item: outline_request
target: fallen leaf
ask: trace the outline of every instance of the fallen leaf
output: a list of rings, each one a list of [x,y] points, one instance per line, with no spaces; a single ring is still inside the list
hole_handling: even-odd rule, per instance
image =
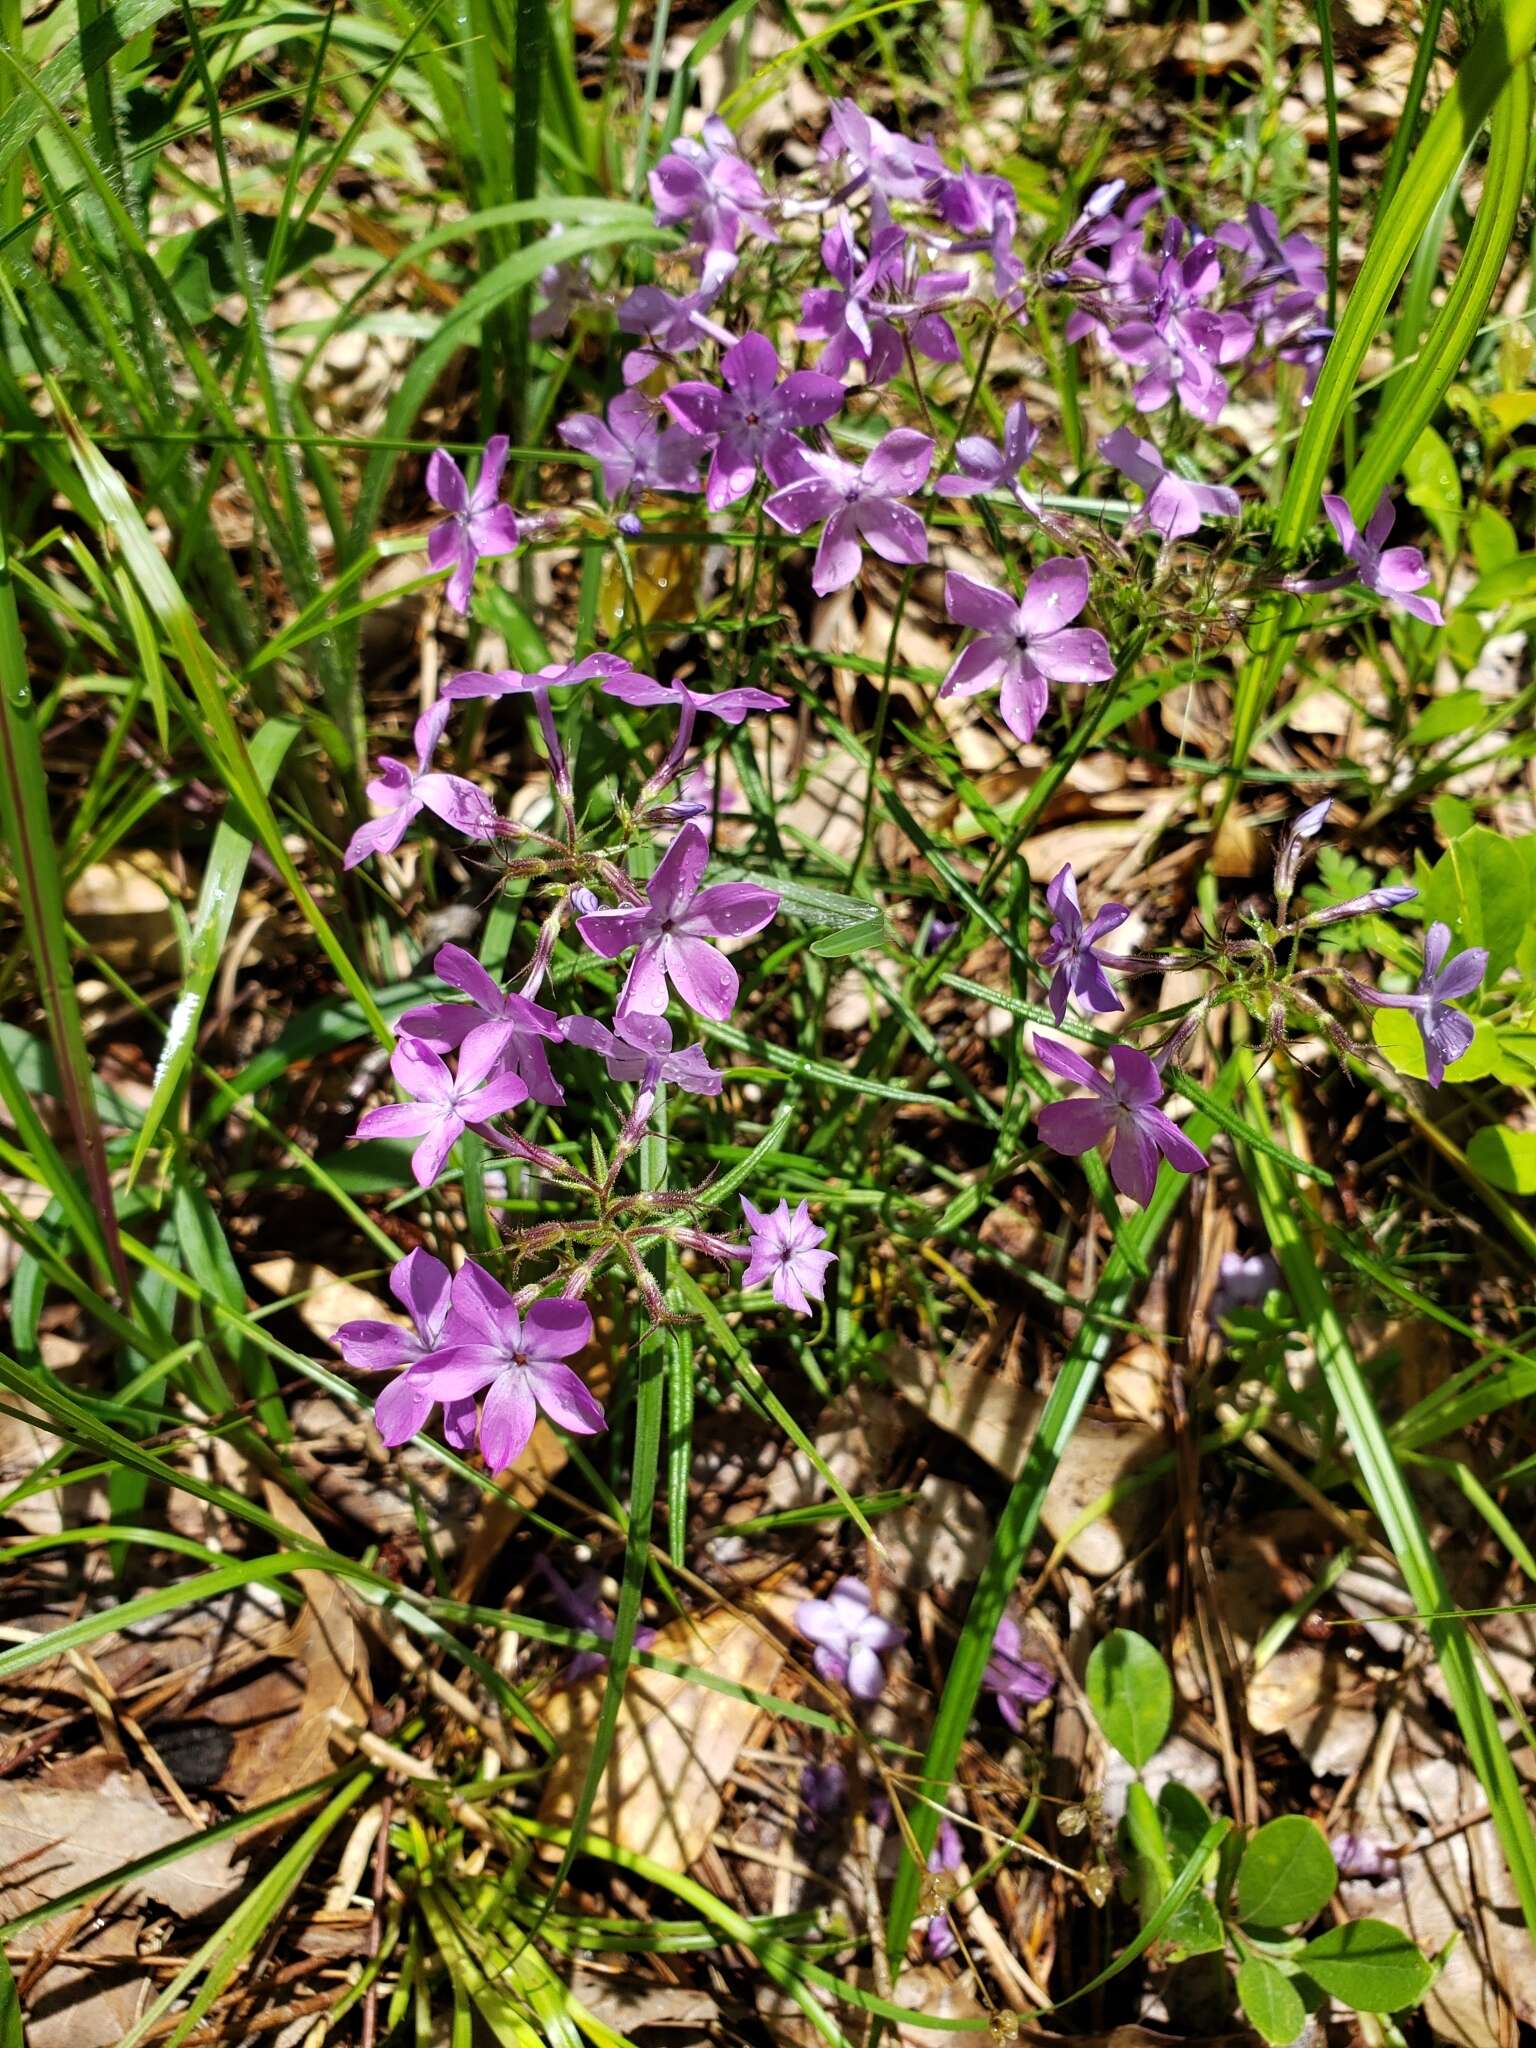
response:
[[[908,1591],[959,1587],[975,1580],[989,1556],[995,1531],[995,1516],[978,1496],[956,1479],[931,1474],[922,1484],[917,1501],[882,1525],[882,1535],[896,1580]]]

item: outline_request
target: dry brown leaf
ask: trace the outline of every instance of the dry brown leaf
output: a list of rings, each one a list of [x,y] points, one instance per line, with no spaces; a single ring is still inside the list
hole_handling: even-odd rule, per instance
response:
[[[687,1869],[705,1849],[718,1823],[738,1757],[762,1714],[758,1707],[673,1674],[633,1668],[627,1677],[615,1741],[588,1821],[591,1832],[679,1872]],[[759,1626],[718,1608],[698,1622],[676,1621],[659,1632],[652,1650],[756,1691],[771,1692],[784,1662],[785,1650]],[[543,1719],[561,1747],[546,1784],[539,1817],[545,1824],[564,1825],[573,1815],[584,1782],[607,1675],[606,1670],[576,1684],[554,1688],[542,1703]]]
[[[66,907],[84,937],[105,960],[122,970],[141,968],[157,969],[175,964],[178,947],[177,927],[170,903],[186,894],[168,867],[151,849],[141,849],[131,853],[119,853],[86,867],[67,891]]]
[[[1045,1400],[1022,1386],[956,1363],[945,1368],[931,1355],[900,1346],[887,1360],[897,1389],[934,1422],[964,1441],[975,1453],[1011,1481],[1020,1473]],[[1042,1509],[1042,1521],[1052,1537],[1059,1540],[1085,1510],[1163,1448],[1158,1433],[1119,1418],[1108,1420],[1085,1415],[1065,1447]],[[1103,1515],[1073,1536],[1066,1553],[1082,1571],[1103,1577],[1123,1566],[1154,1498],[1150,1488]]]
[[[917,1501],[883,1525],[883,1538],[895,1577],[904,1588],[912,1591],[963,1586],[974,1580],[985,1566],[995,1536],[995,1516],[973,1492],[956,1479],[932,1474],[922,1483]]]

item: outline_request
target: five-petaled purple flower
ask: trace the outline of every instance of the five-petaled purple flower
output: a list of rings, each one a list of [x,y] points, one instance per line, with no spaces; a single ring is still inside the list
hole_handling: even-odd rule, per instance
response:
[[[1346,555],[1355,564],[1364,587],[1424,622],[1437,626],[1444,624],[1442,609],[1435,599],[1415,594],[1430,580],[1430,571],[1421,550],[1412,546],[1384,547],[1395,522],[1395,509],[1389,496],[1383,493],[1363,533],[1357,529],[1346,499],[1326,493],[1321,501]]]
[[[828,1599],[808,1599],[797,1606],[794,1619],[799,1632],[815,1645],[812,1662],[817,1674],[827,1682],[845,1684],[853,1697],[866,1702],[879,1698],[887,1677],[880,1657],[905,1640],[906,1631],[874,1613],[868,1588],[860,1581],[847,1576],[837,1581]]]
[[[866,183],[878,201],[918,201],[924,199],[931,184],[945,176],[945,167],[933,144],[914,142],[863,112],[851,99],[832,101],[828,127],[823,136],[821,154],[824,160],[844,159],[854,178],[844,192],[845,197]]]
[[[649,187],[659,223],[688,227],[703,253],[702,274],[705,286],[717,286],[735,269],[736,253],[744,229],[774,243],[778,238],[768,217],[768,198],[756,173],[739,154],[733,133],[721,117],[712,116],[705,120],[699,139],[679,137],[649,175]]]
[[[933,441],[910,429],[894,429],[873,449],[860,468],[840,456],[793,448],[797,477],[766,499],[765,510],[784,530],[800,535],[819,520],[826,520],[813,565],[812,587],[820,596],[849,586],[859,573],[864,543],[887,561],[915,565],[927,561],[927,536],[918,513],[899,500],[921,488],[932,464]]]
[[[1439,1088],[1446,1069],[1466,1054],[1474,1039],[1474,1022],[1461,1012],[1450,1007],[1451,998],[1466,998],[1480,986],[1487,968],[1488,954],[1484,948],[1468,948],[1447,963],[1451,934],[1449,927],[1438,920],[1430,925],[1424,941],[1424,963],[1416,988],[1412,993],[1384,994],[1351,980],[1351,986],[1360,999],[1374,1007],[1406,1010],[1412,1015],[1423,1042],[1429,1086]]]
[[[1055,1680],[1048,1668],[1037,1660],[1020,1656],[1021,1633],[1018,1621],[1006,1612],[999,1620],[989,1661],[984,1670],[982,1685],[995,1696],[1000,1714],[1015,1732],[1023,1732],[1025,1709],[1050,1696],[1055,1688]]]
[[[934,487],[941,496],[968,497],[1006,487],[1015,489],[1020,473],[1030,459],[1041,430],[1030,422],[1022,400],[1012,403],[1005,414],[1002,447],[983,436],[963,436],[954,447],[959,471],[939,476]]]
[[[471,490],[456,462],[442,449],[432,453],[425,476],[429,495],[449,516],[431,529],[428,539],[428,561],[434,571],[451,570],[446,592],[449,604],[460,613],[467,613],[477,560],[507,556],[517,550],[521,536],[513,509],[498,502],[499,487],[509,448],[508,437],[499,434],[486,442],[476,483]]]
[[[487,839],[495,835],[498,820],[494,805],[484,792],[466,778],[431,769],[431,760],[444,731],[451,707],[445,696],[415,721],[414,740],[417,756],[416,769],[388,755],[380,759],[376,776],[366,785],[367,794],[383,812],[356,829],[347,845],[343,865],[349,870],[376,852],[392,852],[400,843],[413,819],[424,809],[472,839]]]
[[[684,428],[659,416],[656,403],[640,390],[626,390],[609,403],[605,421],[594,414],[574,414],[558,422],[557,431],[566,444],[598,460],[605,495],[612,504],[631,490],[651,488],[691,493],[699,488],[698,467],[703,451],[697,439]]]
[[[1079,1156],[1111,1137],[1110,1172],[1116,1188],[1144,1209],[1151,1199],[1156,1178],[1159,1153],[1181,1172],[1203,1171],[1210,1162],[1159,1106],[1163,1092],[1162,1076],[1151,1057],[1125,1044],[1109,1048],[1113,1079],[1106,1079],[1069,1047],[1036,1034],[1034,1045],[1035,1058],[1052,1075],[1092,1091],[1089,1098],[1047,1103],[1037,1118],[1041,1137],[1051,1149],[1068,1156]]]
[[[419,1187],[433,1186],[459,1137],[469,1129],[495,1145],[500,1141],[488,1127],[490,1120],[520,1105],[528,1096],[528,1086],[517,1073],[501,1069],[502,1048],[492,1037],[464,1047],[453,1073],[436,1051],[414,1038],[400,1037],[389,1064],[396,1083],[413,1100],[373,1108],[359,1118],[357,1137],[415,1137],[420,1140],[412,1156],[412,1171]]]
[[[531,1100],[550,1106],[562,1106],[565,1096],[550,1068],[544,1042],[560,1040],[561,1030],[556,1014],[516,992],[504,990],[466,949],[449,942],[438,951],[433,964],[438,977],[471,998],[469,1004],[445,1002],[426,1005],[404,1013],[398,1031],[442,1054],[461,1048],[464,1055],[486,1043],[492,1050],[491,1072],[504,1069],[521,1076]]]
[[[466,1264],[453,1279],[451,1303],[444,1329],[444,1370],[473,1383],[473,1390],[486,1389],[480,1424],[480,1448],[491,1472],[507,1469],[527,1446],[540,1410],[574,1434],[595,1435],[606,1426],[602,1407],[566,1362],[590,1342],[593,1324],[585,1303],[562,1296],[540,1298],[523,1313],[500,1283],[475,1264]]]
[[[743,1195],[741,1202],[749,1232],[749,1260],[741,1280],[744,1289],[770,1284],[776,1302],[798,1314],[809,1316],[811,1300],[823,1302],[826,1272],[837,1256],[819,1249],[825,1242],[827,1232],[812,1222],[807,1202],[803,1199],[792,1214],[784,1198],[776,1210],[763,1214]]]
[[[746,497],[765,465],[773,476],[776,455],[797,429],[821,424],[835,417],[847,397],[844,387],[835,378],[812,371],[794,371],[778,382],[778,358],[772,343],[760,333],[748,333],[724,353],[719,366],[724,389],[701,381],[679,383],[663,394],[663,403],[676,421],[713,452],[706,484],[706,503],[715,511]]]
[[[1042,965],[1056,969],[1046,999],[1059,1026],[1064,1017],[1069,995],[1075,996],[1084,1009],[1105,1014],[1123,1008],[1107,978],[1101,958],[1095,951],[1095,942],[1123,924],[1130,914],[1127,906],[1114,902],[1103,904],[1092,920],[1084,923],[1071,864],[1064,864],[1046,888],[1047,901],[1053,916],[1049,939],[1041,954]]]
[[[561,1021],[564,1039],[603,1056],[610,1079],[620,1083],[638,1083],[649,1089],[663,1082],[709,1097],[721,1094],[724,1076],[711,1065],[701,1042],[673,1051],[671,1027],[664,1017],[620,1011],[611,1029],[594,1018],[572,1014]]]
[[[826,232],[822,244],[823,263],[836,285],[808,288],[803,295],[799,337],[824,342],[820,370],[839,377],[857,361],[869,386],[887,382],[903,363],[906,343],[932,361],[947,363],[959,360],[959,346],[941,305],[962,295],[967,281],[964,272],[918,272],[915,251],[902,228],[888,221],[873,232],[867,260],[857,245],[851,223],[845,217]]]
[[[1236,492],[1225,486],[1212,486],[1193,482],[1171,471],[1155,446],[1122,426],[1099,442],[1100,453],[1122,474],[1145,491],[1144,503],[1126,530],[1146,524],[1168,541],[1194,533],[1206,519],[1238,516],[1242,508]]]
[[[395,1264],[388,1277],[389,1290],[411,1318],[412,1328],[370,1319],[353,1320],[339,1327],[331,1338],[350,1370],[399,1373],[399,1377],[380,1393],[375,1404],[376,1423],[384,1443],[394,1447],[418,1432],[439,1400],[444,1400],[444,1436],[455,1449],[468,1450],[474,1441],[476,1411],[472,1396],[444,1396],[443,1382],[434,1380],[435,1354],[442,1349],[443,1330],[450,1303],[451,1277],[447,1265],[420,1247]]]
[[[1059,558],[1045,562],[1030,578],[1021,601],[954,571],[946,576],[946,609],[951,620],[977,628],[980,635],[961,652],[946,675],[940,694],[968,696],[1001,684],[1000,711],[1006,725],[1022,742],[1031,739],[1048,704],[1048,682],[1087,683],[1111,679],[1115,671],[1107,641],[1096,629],[1071,627],[1089,596],[1089,572],[1084,560]]]
[[[619,1011],[659,1016],[666,1008],[668,979],[683,1002],[701,1015],[722,1023],[730,1017],[740,985],[735,969],[709,940],[750,936],[762,930],[773,918],[780,900],[777,893],[749,883],[725,883],[699,888],[710,852],[708,835],[691,821],[682,827],[646,884],[646,904],[594,911],[578,919],[578,931],[591,949],[609,960],[637,947],[620,999]]]

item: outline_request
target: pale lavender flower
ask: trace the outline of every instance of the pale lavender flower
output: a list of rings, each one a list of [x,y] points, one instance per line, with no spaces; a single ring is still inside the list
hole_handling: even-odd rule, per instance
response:
[[[763,1214],[743,1195],[741,1202],[749,1233],[749,1260],[741,1280],[744,1289],[770,1284],[777,1303],[801,1315],[811,1314],[811,1301],[823,1302],[827,1270],[837,1257],[818,1248],[825,1243],[827,1232],[813,1223],[805,1200],[791,1214],[787,1200],[781,1200],[776,1211]]]
[[[1087,683],[1111,679],[1116,671],[1106,639],[1096,629],[1071,627],[1089,598],[1089,573],[1085,560],[1057,558],[1044,563],[1029,580],[1021,600],[953,571],[946,576],[946,609],[951,620],[978,629],[978,636],[955,659],[940,690],[940,696],[968,696],[1001,685],[1000,709],[1004,722],[1021,741],[1030,741],[1048,704],[1050,682]]]
[[[939,217],[963,239],[950,246],[953,253],[984,251],[990,256],[996,288],[1001,292],[1017,284],[1024,272],[1013,246],[1017,228],[1017,195],[1008,180],[998,175],[980,173],[967,166],[957,174],[944,174],[933,193]]]
[[[777,893],[746,882],[699,887],[709,856],[709,838],[696,822],[682,827],[646,884],[647,903],[597,911],[578,919],[578,930],[587,944],[604,958],[613,959],[637,947],[620,999],[619,1012],[660,1016],[666,1007],[668,979],[687,1006],[716,1022],[729,1019],[740,986],[735,968],[709,940],[745,937],[762,930],[773,918],[780,900]]]
[[[1021,1633],[1018,1621],[1006,1612],[999,1620],[990,1657],[982,1678],[982,1685],[995,1696],[1000,1714],[1015,1732],[1022,1732],[1026,1709],[1051,1695],[1055,1688],[1055,1680],[1049,1669],[1040,1661],[1020,1656]]]
[[[537,1300],[523,1313],[503,1286],[472,1262],[455,1274],[444,1335],[456,1377],[473,1377],[476,1391],[486,1388],[480,1423],[480,1449],[491,1472],[507,1469],[527,1446],[540,1410],[570,1432],[590,1436],[606,1427],[602,1407],[565,1361],[585,1348],[592,1335],[592,1316],[584,1302],[559,1296]]]
[[[1317,929],[1365,916],[1375,915],[1401,906],[1417,897],[1417,888],[1407,885],[1385,885],[1344,901],[1309,913],[1298,922],[1308,929]]]
[[[1414,594],[1430,581],[1430,571],[1421,550],[1410,545],[1383,549],[1395,522],[1395,509],[1388,495],[1383,493],[1363,533],[1357,529],[1346,499],[1326,493],[1321,501],[1347,557],[1355,564],[1363,586],[1422,621],[1439,627],[1445,623],[1440,605],[1434,599]]]
[[[560,1028],[566,1040],[603,1056],[611,1080],[652,1089],[659,1083],[668,1083],[700,1095],[719,1096],[723,1086],[723,1075],[710,1064],[702,1042],[674,1051],[671,1028],[665,1018],[620,1010],[611,1029],[596,1019],[574,1014],[563,1019]]]
[[[852,584],[862,565],[862,546],[867,544],[886,561],[915,565],[927,561],[927,537],[921,518],[902,498],[921,489],[928,475],[933,455],[933,440],[910,429],[896,429],[888,433],[859,467],[837,455],[795,449],[798,476],[766,499],[765,510],[785,530],[800,535],[818,521],[825,520],[813,567],[812,587],[820,596]]]
[[[558,423],[557,431],[566,444],[598,461],[605,495],[612,504],[629,491],[650,488],[690,493],[699,489],[698,468],[704,452],[700,443],[685,429],[669,421],[663,426],[654,401],[641,391],[628,389],[609,402],[605,421],[594,414],[572,414]]]
[[[441,1054],[460,1049],[478,1054],[483,1043],[493,1048],[490,1072],[509,1071],[522,1077],[530,1099],[548,1106],[561,1106],[566,1098],[550,1067],[545,1042],[561,1040],[561,1028],[556,1014],[519,993],[503,989],[467,950],[451,942],[440,949],[433,962],[436,976],[472,999],[467,1003],[442,1002],[418,1007],[401,1016],[400,1035],[414,1039]]]
[[[445,695],[418,719],[413,732],[418,764],[415,769],[391,757],[381,757],[375,777],[366,786],[368,795],[384,812],[356,829],[349,842],[342,863],[349,870],[374,853],[394,851],[411,823],[424,809],[473,840],[493,838],[499,821],[493,804],[484,792],[466,778],[432,769],[431,762],[451,710]]]
[[[507,436],[499,435],[487,440],[475,486],[471,489],[457,463],[442,449],[433,452],[427,464],[426,481],[430,498],[450,516],[432,528],[428,537],[428,560],[432,570],[451,570],[446,590],[448,602],[458,612],[467,613],[477,561],[512,554],[521,542],[518,522],[512,509],[498,502],[500,482],[510,448]]]
[[[1163,257],[1144,303],[1109,331],[1109,347],[1141,371],[1132,393],[1138,411],[1159,411],[1175,394],[1186,411],[1210,425],[1218,419],[1229,393],[1218,366],[1234,363],[1251,350],[1255,338],[1252,322],[1236,311],[1214,312],[1203,303],[1222,285],[1219,246],[1207,240],[1182,254],[1183,223],[1169,221],[1163,239]]]
[[[1229,1250],[1223,1254],[1219,1265],[1217,1284],[1212,1294],[1210,1305],[1210,1320],[1218,1322],[1238,1308],[1262,1306],[1269,1293],[1281,1287],[1281,1275],[1276,1260],[1266,1252],[1248,1256]]]
[[[822,372],[839,377],[855,362],[860,362],[868,385],[886,382],[904,361],[904,332],[915,350],[937,362],[958,361],[958,343],[939,305],[964,293],[967,281],[963,272],[918,273],[916,252],[901,227],[888,221],[873,231],[867,261],[859,249],[846,216],[826,232],[821,256],[836,286],[808,288],[803,295],[798,337],[825,343],[819,362]]]
[[[452,702],[524,695],[535,698],[552,690],[568,689],[592,680],[607,680],[632,674],[631,664],[624,657],[595,652],[574,662],[549,664],[535,673],[508,669],[493,672],[465,671],[451,678],[443,688],[443,700]]]
[[[698,348],[706,338],[720,339],[724,332],[708,316],[722,288],[718,284],[678,296],[652,284],[638,287],[620,304],[615,318],[621,332],[643,337],[646,345],[630,350],[622,362],[622,377],[627,387],[638,383],[657,368]]]
[[[933,488],[942,496],[968,497],[1000,488],[1014,488],[1038,441],[1040,430],[1030,422],[1022,400],[1013,402],[1005,414],[1002,448],[983,436],[964,436],[956,443],[955,456],[960,471],[939,476]]]
[[[947,1816],[940,1819],[934,1846],[929,1855],[926,1868],[933,1875],[955,1873],[963,1863],[963,1847],[958,1829]],[[930,1959],[940,1961],[954,1953],[958,1944],[947,1914],[941,1911],[934,1914],[928,1920],[925,1936],[925,1945]]]
[[[527,1100],[528,1086],[517,1073],[497,1070],[501,1052],[493,1040],[483,1040],[472,1048],[466,1045],[454,1074],[435,1050],[409,1037],[399,1038],[390,1062],[392,1077],[411,1101],[380,1106],[366,1112],[357,1123],[357,1137],[416,1137],[419,1141],[412,1157],[413,1177],[423,1189],[435,1184],[458,1138],[469,1129],[495,1145],[499,1142],[489,1122]]]
[[[453,1380],[436,1372],[436,1355],[443,1346],[443,1330],[450,1299],[450,1269],[425,1249],[418,1248],[396,1263],[388,1277],[389,1290],[411,1318],[411,1328],[369,1319],[351,1320],[338,1328],[331,1339],[352,1371],[394,1372],[399,1375],[375,1400],[375,1419],[384,1443],[394,1447],[420,1431],[439,1399],[444,1403],[444,1437],[455,1449],[468,1450],[474,1441],[475,1405],[472,1396],[458,1397],[447,1391]]]
[[[844,160],[853,177],[843,196],[866,184],[881,201],[921,202],[933,182],[945,176],[945,167],[933,144],[913,142],[860,110],[852,100],[841,99],[831,102],[828,127],[821,143],[821,155],[824,161]]]
[[[761,334],[748,333],[724,353],[719,364],[724,390],[704,382],[681,382],[662,395],[664,404],[675,420],[712,451],[705,501],[715,511],[746,497],[767,462],[785,441],[793,442],[793,430],[822,424],[837,415],[847,395],[837,379],[812,371],[793,372],[778,382],[778,359],[772,343]]]
[[[1329,1843],[1340,1878],[1374,1881],[1386,1875],[1391,1862],[1381,1842],[1354,1832],[1346,1832],[1332,1837]]]
[[[541,1556],[534,1561],[565,1618],[576,1628],[611,1642],[615,1633],[615,1624],[599,1597],[599,1580],[596,1571],[586,1570],[574,1587]],[[603,1668],[608,1662],[607,1654],[596,1650],[575,1652],[570,1659],[563,1674],[565,1684],[574,1683]],[[656,1639],[656,1629],[638,1623],[633,1632],[633,1648],[642,1651],[649,1649]]]
[[[1451,998],[1467,998],[1480,986],[1487,968],[1488,954],[1484,948],[1468,948],[1448,963],[1446,957],[1451,941],[1450,927],[1438,921],[1431,924],[1425,937],[1423,967],[1415,990],[1407,994],[1384,994],[1352,980],[1350,985],[1360,999],[1373,1007],[1406,1010],[1412,1015],[1423,1042],[1429,1086],[1439,1088],[1447,1068],[1466,1054],[1475,1037],[1473,1021],[1450,1006]]]
[[[1206,519],[1238,517],[1241,507],[1236,492],[1225,486],[1211,486],[1193,482],[1170,470],[1155,446],[1122,426],[1099,442],[1099,451],[1119,472],[1144,490],[1145,500],[1130,526],[1148,525],[1168,541],[1193,533]]]
[[[705,120],[699,139],[679,137],[649,175],[649,187],[659,223],[686,227],[702,252],[702,274],[706,285],[718,285],[734,270],[743,230],[773,243],[779,239],[768,216],[769,201],[757,173],[739,155],[734,134],[718,115]]]
[[[718,691],[696,690],[678,681],[664,683],[626,668],[609,673],[602,685],[604,692],[638,708],[669,706],[683,715],[704,713],[719,717],[726,725],[737,726],[754,711],[770,712],[785,708],[787,700],[752,686],[737,686]]]
[[[1152,1058],[1130,1046],[1116,1045],[1109,1050],[1114,1079],[1106,1079],[1069,1047],[1035,1035],[1035,1058],[1054,1076],[1091,1091],[1090,1098],[1047,1103],[1036,1117],[1041,1137],[1053,1151],[1077,1157],[1111,1138],[1110,1173],[1116,1187],[1143,1209],[1151,1199],[1156,1178],[1159,1153],[1180,1172],[1204,1171],[1210,1162],[1158,1105],[1163,1095],[1162,1077]]]
[[[874,1613],[868,1588],[860,1581],[847,1576],[837,1581],[829,1598],[804,1600],[795,1609],[795,1627],[815,1646],[812,1663],[820,1678],[830,1683],[845,1684],[853,1697],[866,1702],[879,1698],[887,1679],[881,1657],[905,1640],[906,1631]]]
[[[1105,1014],[1123,1008],[1104,971],[1104,964],[1116,964],[1113,954],[1106,960],[1095,951],[1095,942],[1123,924],[1130,915],[1128,907],[1116,902],[1105,903],[1088,923],[1083,920],[1075,879],[1071,865],[1065,863],[1048,885],[1046,895],[1053,918],[1049,939],[1041,954],[1042,965],[1056,969],[1046,998],[1058,1025],[1063,1021],[1069,996],[1075,996],[1081,1008]]]

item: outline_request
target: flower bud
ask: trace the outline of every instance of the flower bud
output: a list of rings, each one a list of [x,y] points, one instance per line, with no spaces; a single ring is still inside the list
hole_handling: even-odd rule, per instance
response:
[[[1302,928],[1315,929],[1343,922],[1352,918],[1380,913],[1397,907],[1417,897],[1418,889],[1407,885],[1388,885],[1310,914],[1300,922]]]
[[[570,907],[576,916],[584,917],[603,909],[602,901],[594,891],[582,885],[577,885],[571,889],[569,896]]]
[[[1326,798],[1301,813],[1284,835],[1277,853],[1274,874],[1274,891],[1277,903],[1282,907],[1292,894],[1307,843],[1319,835],[1331,809],[1332,799]]]

